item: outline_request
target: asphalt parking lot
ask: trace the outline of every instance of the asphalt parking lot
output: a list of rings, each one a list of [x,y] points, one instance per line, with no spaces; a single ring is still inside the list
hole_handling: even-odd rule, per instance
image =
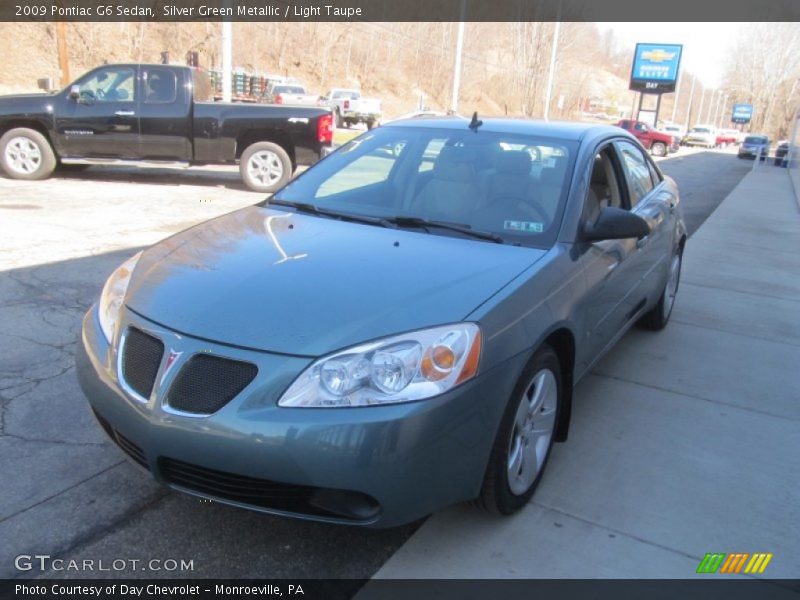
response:
[[[74,375],[73,360],[82,315],[97,298],[105,278],[121,262],[140,248],[196,223],[259,201],[263,198],[240,185],[237,169],[115,169],[93,167],[83,173],[64,175],[42,182],[21,182],[0,178],[0,454],[0,476],[5,485],[0,501],[0,577],[31,576],[13,568],[16,554],[48,554],[65,558],[193,559],[191,572],[113,572],[94,575],[226,577],[368,577],[375,573],[418,528],[420,523],[385,531],[363,530],[282,519],[200,501],[165,491],[121,457],[93,422]],[[752,163],[737,160],[733,151],[685,151],[660,161],[661,168],[679,183],[690,233],[694,232],[752,167]],[[44,576],[78,576],[86,574],[49,571]]]

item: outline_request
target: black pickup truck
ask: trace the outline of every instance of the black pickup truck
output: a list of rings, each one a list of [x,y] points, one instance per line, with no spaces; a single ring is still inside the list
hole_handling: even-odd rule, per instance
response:
[[[297,166],[314,164],[330,147],[332,142],[332,116],[328,108],[212,103],[213,91],[206,73],[195,68],[169,65],[115,64],[101,66],[85,74],[65,89],[54,94],[17,95],[0,97],[0,164],[9,177],[21,179],[40,179],[48,177],[56,167],[79,169],[89,165],[144,163],[187,165],[218,164],[238,164],[244,184],[257,192],[272,192],[289,180]]]

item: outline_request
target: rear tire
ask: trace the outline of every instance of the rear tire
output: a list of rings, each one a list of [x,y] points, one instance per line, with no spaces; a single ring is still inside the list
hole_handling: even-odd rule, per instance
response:
[[[335,112],[335,124],[336,128],[342,128],[344,125],[344,123],[340,110],[337,108]]]
[[[289,181],[293,173],[292,162],[287,152],[280,146],[272,142],[257,142],[247,147],[242,154],[239,165],[240,172],[243,182],[252,190],[263,193],[272,193]]]
[[[46,137],[37,131],[27,128],[14,128],[5,133],[0,139],[0,165],[10,178],[25,180],[40,180],[49,177],[55,168],[57,163],[52,147]]]
[[[544,345],[535,352],[523,371],[509,400],[496,437],[480,494],[474,503],[480,508],[494,514],[509,515],[519,510],[530,500],[544,473],[552,447],[554,434],[560,413],[562,396],[560,362],[554,350],[550,346]]]

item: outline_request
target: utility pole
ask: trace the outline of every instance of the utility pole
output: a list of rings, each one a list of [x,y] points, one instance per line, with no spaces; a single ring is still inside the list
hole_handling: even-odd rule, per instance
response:
[[[729,97],[726,93],[723,100],[721,110],[718,118],[717,127],[721,127],[725,114]]]
[[[690,95],[686,115],[685,129],[688,133],[692,112],[692,108],[694,93],[695,88],[696,76],[692,75],[692,84],[690,90]]]
[[[63,21],[57,21],[56,26],[57,48],[60,73],[60,85],[64,87],[69,84],[71,80],[69,72],[69,61],[67,45],[66,30],[66,23]]]
[[[701,97],[700,107],[698,113],[698,117],[701,123],[702,123],[702,118],[704,105],[705,95],[705,87],[703,87]]]
[[[548,78],[546,92],[544,112],[544,117],[545,121],[549,120],[549,113],[551,101],[557,57],[557,51],[558,39],[560,28],[560,22],[558,19],[554,25],[554,30]]]
[[[462,20],[459,22],[458,29],[456,51],[453,79],[453,83],[451,109],[454,114],[458,112],[458,106],[460,85],[462,65],[463,41],[465,24],[463,19],[464,15],[465,0],[462,0],[462,11],[461,16]]]
[[[718,127],[717,123],[718,121],[720,106],[722,101],[723,95],[722,90],[719,90],[719,94],[715,108],[714,117],[712,123],[716,127]]]
[[[675,123],[680,92],[681,84],[683,77],[683,73],[681,73],[678,80],[677,84],[674,98],[673,103],[673,107],[671,119],[671,123]]]
[[[222,102],[231,102],[232,98],[232,21],[222,21]]]

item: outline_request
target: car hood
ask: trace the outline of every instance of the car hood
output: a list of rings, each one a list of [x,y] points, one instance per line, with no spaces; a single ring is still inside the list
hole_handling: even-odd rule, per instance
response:
[[[126,305],[141,316],[182,333],[227,344],[292,355],[315,356],[378,337],[464,319],[472,311],[547,252],[543,250],[340,221],[254,206],[219,218],[177,234],[145,251],[136,266],[126,297]]]
[[[45,111],[48,104],[53,103],[54,94],[38,93],[28,94],[6,95],[0,96],[0,114],[16,113],[21,111]]]

